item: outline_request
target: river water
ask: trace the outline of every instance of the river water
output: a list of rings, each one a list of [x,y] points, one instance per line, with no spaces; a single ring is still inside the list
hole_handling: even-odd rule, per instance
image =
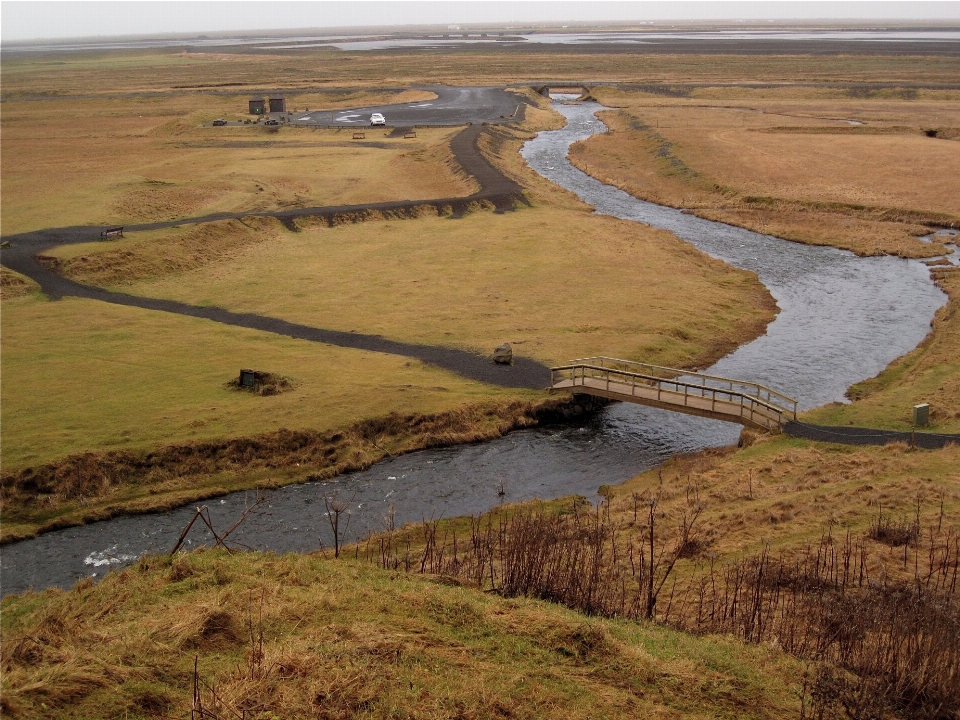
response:
[[[602,213],[667,229],[712,256],[756,273],[777,301],[781,311],[764,335],[722,359],[706,372],[763,383],[799,399],[801,409],[840,400],[851,384],[877,374],[895,358],[915,347],[927,334],[932,316],[947,298],[930,280],[928,269],[919,262],[887,257],[861,258],[837,249],[802,245],[710,221],[637,199],[576,170],[565,157],[571,144],[607,129],[593,114],[602,106],[587,103],[555,106],[569,120],[565,129],[542,133],[523,147],[522,155],[536,172],[572,191]],[[395,524],[484,512],[499,503],[579,494],[596,500],[599,485],[619,483],[666,460],[670,455],[735,443],[740,426],[623,403],[609,407],[580,424],[520,431],[487,443],[411,453],[326,483],[309,483],[278,489],[230,538],[251,548],[281,552],[314,550],[333,545],[323,498],[334,494],[350,505],[348,540],[382,528],[391,512]],[[98,577],[147,553],[168,552],[195,511],[192,506],[165,513],[121,518],[54,532],[0,550],[0,579],[3,595],[52,585],[69,586],[81,577]],[[207,502],[214,527],[222,532],[254,500],[251,493],[237,493]],[[186,548],[212,543],[212,536],[197,524],[188,537]]]

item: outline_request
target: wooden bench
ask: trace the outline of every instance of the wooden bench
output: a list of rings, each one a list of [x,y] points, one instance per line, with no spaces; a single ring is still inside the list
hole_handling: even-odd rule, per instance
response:
[[[416,131],[409,131],[404,134],[404,138],[408,139],[412,139],[417,138],[417,134]]]
[[[354,132],[353,135],[353,139],[365,139],[365,132]]]
[[[124,237],[123,232],[123,226],[108,228],[100,232],[100,236],[101,240],[108,239],[118,236],[120,237]]]

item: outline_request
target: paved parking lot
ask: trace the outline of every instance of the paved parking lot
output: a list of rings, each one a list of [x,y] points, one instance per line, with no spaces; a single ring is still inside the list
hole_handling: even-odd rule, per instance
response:
[[[522,97],[501,87],[456,87],[438,86],[420,88],[438,94],[435,100],[388,105],[367,106],[342,110],[295,113],[290,117],[291,124],[325,127],[369,127],[371,113],[378,112],[384,115],[388,127],[405,127],[430,125],[455,126],[471,123],[499,123],[512,121],[519,107],[523,102]]]

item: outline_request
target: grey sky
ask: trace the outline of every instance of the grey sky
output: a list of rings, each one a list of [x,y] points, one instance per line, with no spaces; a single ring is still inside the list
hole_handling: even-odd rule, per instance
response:
[[[200,33],[207,32],[401,25],[496,23],[554,23],[592,21],[608,22],[672,20],[841,19],[960,20],[960,1],[877,2],[868,0],[837,2],[806,2],[798,0],[775,2],[686,1],[660,2],[611,2],[603,0],[502,2],[493,0],[412,2],[403,0],[299,1],[277,1],[255,0],[235,2],[169,1],[133,2],[6,0],[0,3],[1,41],[136,34]]]

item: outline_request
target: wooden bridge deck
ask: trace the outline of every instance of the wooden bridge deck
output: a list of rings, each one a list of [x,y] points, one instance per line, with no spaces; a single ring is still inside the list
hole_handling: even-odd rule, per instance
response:
[[[760,384],[669,368],[602,357],[571,361],[568,365],[550,369],[552,389],[593,395],[660,408],[683,413],[738,423],[749,427],[778,432],[785,421],[796,419],[797,401]]]

